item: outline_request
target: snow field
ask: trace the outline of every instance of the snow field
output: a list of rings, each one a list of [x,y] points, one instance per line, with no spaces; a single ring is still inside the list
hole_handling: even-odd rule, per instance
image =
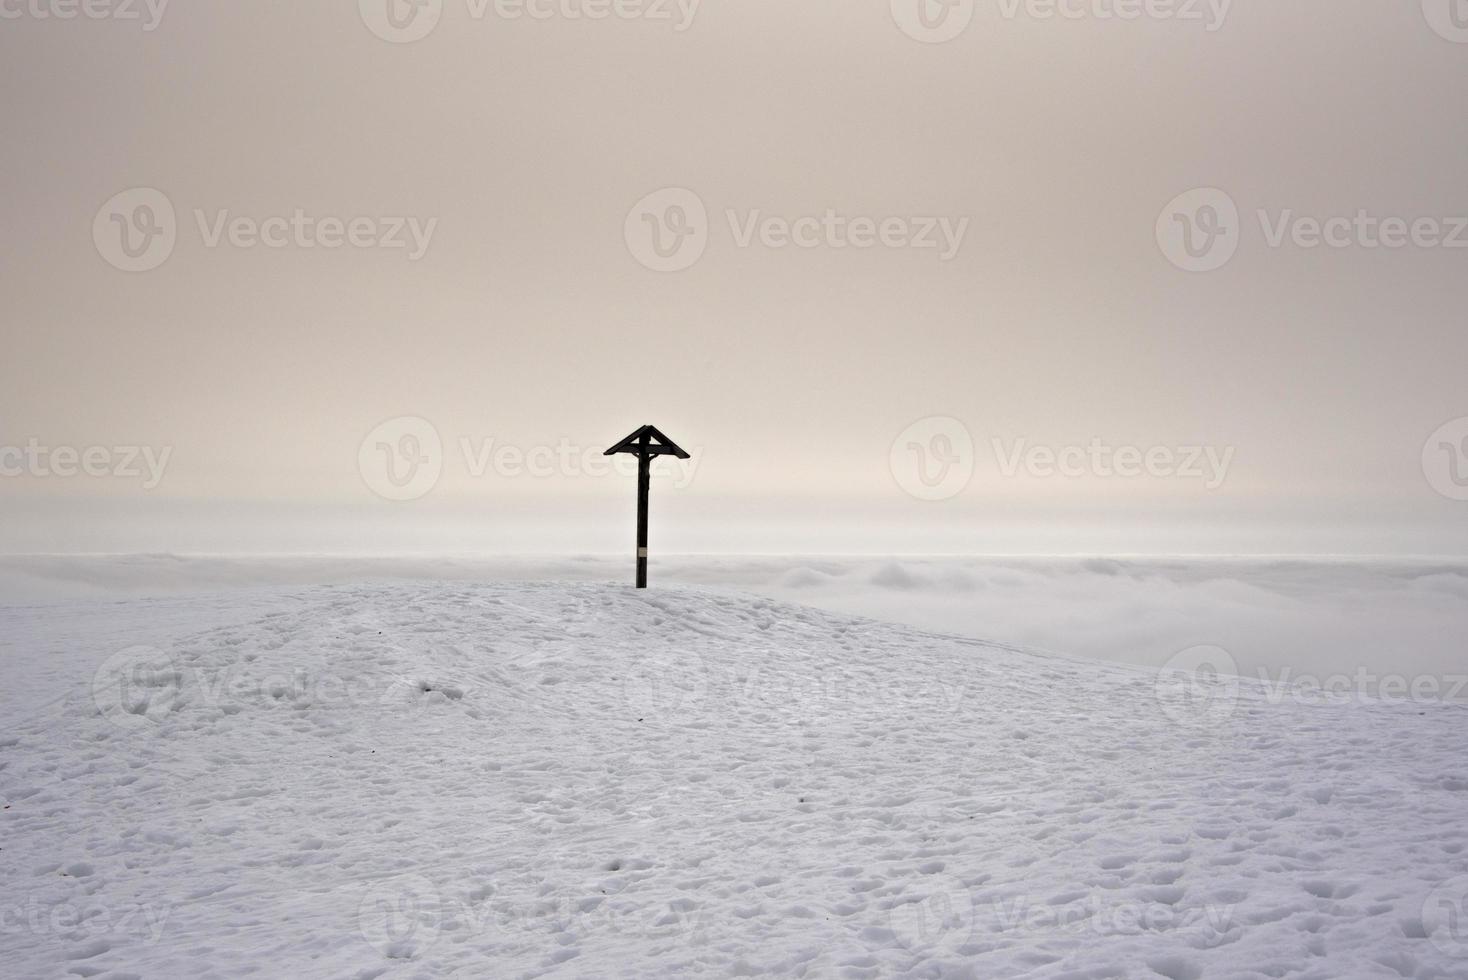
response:
[[[190,624],[169,599],[166,642],[130,645],[97,660],[63,703],[8,725],[0,739],[0,876],[6,883],[0,955],[18,977],[604,977],[1211,978],[1468,977],[1468,785],[1461,705],[1270,698],[1256,686],[1052,657],[754,598],[684,589],[643,593],[605,585],[424,584],[304,588],[249,600],[248,613],[222,618],[212,603]],[[157,600],[106,604],[123,637],[158,619]],[[15,619],[37,631],[44,606]]]

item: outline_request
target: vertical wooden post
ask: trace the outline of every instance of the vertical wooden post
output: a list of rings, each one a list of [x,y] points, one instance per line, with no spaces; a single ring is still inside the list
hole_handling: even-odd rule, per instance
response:
[[[636,589],[647,589],[648,535],[648,525],[651,458],[645,447],[638,455],[639,462],[638,479],[637,555],[636,562]]]
[[[671,456],[683,460],[691,459],[690,455],[679,447],[653,426],[648,425],[641,428],[605,452],[606,457],[621,454],[635,454],[638,458],[638,503],[636,545],[636,589],[647,589],[648,538],[650,479],[650,469],[652,461],[659,456]]]

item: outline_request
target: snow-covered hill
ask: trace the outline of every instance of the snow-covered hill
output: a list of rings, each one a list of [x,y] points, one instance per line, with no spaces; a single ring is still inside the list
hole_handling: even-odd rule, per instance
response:
[[[4,724],[0,741],[2,972],[15,977],[610,977],[1215,978],[1468,977],[1468,710],[1460,706],[1272,697],[1267,689],[1060,659],[757,599],[687,590],[639,592],[611,586],[411,583],[253,593],[226,617],[217,598],[189,616],[173,598],[7,610],[28,631],[49,615],[108,620],[117,638],[166,633],[155,645],[117,651],[65,701]]]

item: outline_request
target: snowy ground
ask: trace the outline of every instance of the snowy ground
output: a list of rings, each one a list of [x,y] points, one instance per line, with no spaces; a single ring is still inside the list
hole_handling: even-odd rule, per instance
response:
[[[744,595],[683,586],[644,593],[599,583],[446,585],[428,580],[349,585],[262,584],[194,595],[36,599],[3,607],[8,720],[0,729],[0,964],[15,977],[562,977],[1265,978],[1468,978],[1468,708],[1453,704],[1327,696],[1046,655]]]

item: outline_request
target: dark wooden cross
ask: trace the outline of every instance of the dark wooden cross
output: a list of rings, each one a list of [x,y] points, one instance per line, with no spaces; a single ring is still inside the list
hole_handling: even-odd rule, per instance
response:
[[[636,588],[647,589],[648,527],[648,508],[650,485],[650,465],[653,458],[659,456],[673,456],[680,459],[689,459],[690,455],[674,443],[654,426],[645,425],[605,452],[606,456],[621,454],[632,454],[638,456],[638,516],[637,529]]]

